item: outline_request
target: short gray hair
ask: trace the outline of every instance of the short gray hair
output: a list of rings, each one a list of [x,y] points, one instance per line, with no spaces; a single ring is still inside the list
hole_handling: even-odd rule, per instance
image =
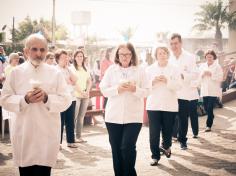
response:
[[[32,34],[27,37],[25,43],[25,48],[30,48],[32,44],[32,42],[36,41],[34,40],[38,40],[42,41],[45,45],[46,49],[47,49],[47,41],[45,37],[43,35],[35,33],[36,34]]]

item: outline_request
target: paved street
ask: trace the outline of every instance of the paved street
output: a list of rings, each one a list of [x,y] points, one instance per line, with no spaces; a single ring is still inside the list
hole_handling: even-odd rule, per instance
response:
[[[162,157],[158,167],[153,167],[149,166],[150,159],[150,155],[148,131],[148,127],[143,127],[138,140],[137,147],[138,152],[136,166],[138,175],[141,176],[184,176],[205,176],[209,175],[213,176],[231,176],[236,175],[236,100],[235,100],[225,104],[223,109],[216,109],[215,112],[216,115],[212,132],[208,133],[203,132],[205,125],[206,116],[200,118],[200,133],[198,139],[193,139],[192,136],[191,128],[189,129],[188,136],[189,137],[188,144],[189,149],[185,151],[180,150],[179,143],[173,143],[172,152],[173,154],[171,158]],[[56,167],[52,171],[52,176],[91,176],[95,175],[100,176],[113,176],[111,153],[106,130],[103,124],[96,126],[86,126],[84,129],[84,137],[88,142],[85,144],[80,144],[78,149],[71,149],[66,147],[66,142],[63,143],[63,148],[59,154]],[[11,147],[8,141],[5,140],[0,142],[0,176],[18,176],[18,170],[12,166],[12,161]]]

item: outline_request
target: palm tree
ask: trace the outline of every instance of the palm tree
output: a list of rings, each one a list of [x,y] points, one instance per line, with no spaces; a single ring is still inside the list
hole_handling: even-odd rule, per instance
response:
[[[124,29],[119,31],[123,38],[126,42],[129,42],[132,37],[133,37],[135,32],[136,32],[136,26],[135,28],[128,26],[130,27],[128,27]]]
[[[214,29],[215,31],[215,39],[220,51],[223,49],[222,42],[222,28],[225,28],[225,25],[229,25],[228,26],[231,30],[235,30],[236,28],[236,13],[235,11],[231,13],[229,11],[229,6],[224,6],[222,0],[218,0],[217,2],[212,3],[208,2],[205,4],[200,6],[201,9],[202,10],[194,14],[198,17],[194,20],[198,22],[198,23],[193,26],[193,29],[197,29],[200,31],[210,30]]]

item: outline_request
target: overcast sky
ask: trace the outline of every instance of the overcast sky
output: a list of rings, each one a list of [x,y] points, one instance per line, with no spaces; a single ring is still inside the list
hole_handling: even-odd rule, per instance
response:
[[[88,27],[89,35],[96,35],[102,37],[116,38],[120,35],[118,31],[126,28],[130,26],[136,29],[134,40],[140,41],[141,40],[151,40],[155,38],[156,32],[161,31],[178,32],[185,36],[192,36],[191,29],[194,23],[194,13],[199,11],[199,5],[207,1],[205,0],[56,0],[56,19],[57,23],[64,24],[69,30],[71,36],[78,35],[71,21],[71,13],[74,11],[91,11],[91,23]],[[8,27],[12,26],[12,17],[15,16],[16,23],[20,22],[28,15],[33,19],[38,19],[41,17],[48,19],[52,19],[52,12],[53,0],[0,0],[1,4],[0,27],[7,23]]]

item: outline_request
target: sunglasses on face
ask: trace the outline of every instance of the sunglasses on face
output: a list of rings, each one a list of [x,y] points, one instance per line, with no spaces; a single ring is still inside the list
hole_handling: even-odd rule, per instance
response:
[[[44,48],[38,48],[34,47],[30,49],[31,51],[35,52],[40,51],[41,52],[45,52],[47,50]]]

